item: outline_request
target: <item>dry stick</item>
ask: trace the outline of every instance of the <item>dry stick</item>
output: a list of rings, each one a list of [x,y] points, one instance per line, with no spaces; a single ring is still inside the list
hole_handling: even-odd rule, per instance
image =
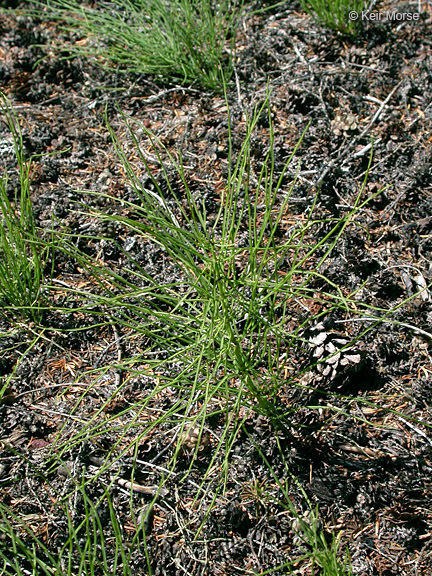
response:
[[[159,494],[163,497],[168,494],[168,490],[162,488],[162,489],[158,486],[146,486],[133,482],[127,480],[122,478],[115,478],[111,477],[112,480],[115,480],[118,485],[129,490],[140,493],[144,494],[153,495]],[[96,457],[90,456],[89,459],[93,466],[100,468],[106,463],[101,459]],[[112,463],[106,468],[108,469],[112,467]]]
[[[127,334],[122,335],[124,336],[118,337],[118,333],[117,330],[114,330],[115,326],[112,323],[114,333],[116,339],[108,344],[102,351],[96,361],[94,362],[93,367],[95,369],[97,368],[101,360],[108,350],[115,345],[117,346],[117,347],[119,351],[119,342],[127,336]],[[121,359],[121,350],[120,353],[120,359],[119,356],[119,352],[117,355],[119,363]]]
[[[380,450],[368,448],[369,447],[364,447],[353,444],[341,444],[336,447],[340,450],[356,454],[364,455],[370,458],[380,458],[385,457],[390,455]],[[393,459],[396,457],[392,455],[391,458]]]
[[[132,101],[140,100],[144,105],[151,104],[162,99],[167,95],[172,93],[181,91],[183,94],[186,92],[198,94],[201,91],[191,88],[177,85],[175,87],[161,91],[146,98],[140,96],[132,97]],[[130,87],[132,88],[138,83],[136,82]],[[130,92],[130,88],[128,91]]]
[[[234,73],[236,86],[237,94],[237,98],[240,109],[244,110],[243,109],[241,92],[240,85],[240,84],[236,68],[234,66]]]
[[[405,419],[398,416],[398,420],[399,420],[404,424],[417,433],[423,438],[432,446],[432,442],[428,436],[422,431],[411,423]]]
[[[39,392],[47,392],[54,388],[69,387],[75,386],[76,387],[88,387],[92,386],[92,383],[66,382],[68,383],[53,384],[51,383],[47,386],[36,388],[22,392],[13,396],[13,401],[23,396]]]
[[[118,331],[115,323],[112,324],[114,334],[115,336],[115,341],[117,348],[117,360],[119,365],[120,365],[122,357],[121,348],[119,343],[120,339]],[[117,390],[120,386],[121,384],[122,370],[118,366],[115,375],[115,382]]]
[[[354,137],[351,142],[345,150],[339,152],[336,158],[327,165],[322,172],[317,181],[317,186],[320,186],[330,170],[340,162],[341,167],[353,157],[355,157],[355,153],[351,155],[351,152],[359,140],[365,136],[373,125],[378,119],[389,101],[402,82],[399,82],[392,90],[383,102],[366,127],[359,135]]]
[[[135,482],[128,481],[121,478],[117,478],[116,481],[118,485],[128,490],[132,490],[132,491],[144,494],[152,495],[156,495],[158,493],[163,497],[168,494],[168,490],[164,489],[161,489],[157,486],[144,486],[139,484]]]
[[[413,325],[401,322],[397,322],[396,326],[401,326],[414,331],[426,337],[432,341],[432,333],[427,332]],[[335,323],[358,322],[366,321],[369,322],[376,322],[381,321],[385,322],[387,321],[379,318],[371,317],[359,317],[361,318],[356,318],[341,320],[336,320]],[[416,293],[416,294],[412,296],[415,296],[419,295]],[[412,299],[413,297],[409,297]]]
[[[94,368],[96,369],[100,361],[108,350],[113,346],[116,346],[117,350],[117,361],[119,366],[122,359],[122,353],[120,345],[120,340],[126,336],[126,334],[120,337],[115,323],[115,319],[110,316],[109,318],[114,334],[115,340],[106,346],[97,359],[94,364]],[[115,373],[115,382],[116,388],[119,388],[121,384],[122,370],[118,366]]]

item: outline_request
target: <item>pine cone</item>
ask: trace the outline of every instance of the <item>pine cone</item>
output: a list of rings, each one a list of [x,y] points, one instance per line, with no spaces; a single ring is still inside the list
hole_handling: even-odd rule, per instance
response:
[[[322,322],[316,325],[307,332],[306,339],[308,340],[311,351],[309,362],[314,365],[313,370],[316,374],[314,380],[320,384],[330,384],[333,386],[341,387],[347,378],[358,371],[362,365],[364,360],[361,352],[348,345],[351,339],[337,332],[327,330]]]

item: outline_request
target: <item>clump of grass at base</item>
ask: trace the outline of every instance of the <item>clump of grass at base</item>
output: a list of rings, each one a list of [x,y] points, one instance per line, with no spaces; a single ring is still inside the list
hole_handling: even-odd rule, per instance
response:
[[[269,417],[275,426],[289,433],[289,415],[297,408],[285,406],[281,412],[278,396],[284,376],[283,358],[299,343],[301,330],[316,319],[311,315],[293,329],[289,327],[291,306],[296,299],[319,300],[327,313],[338,309],[347,317],[359,314],[361,309],[355,291],[345,296],[340,288],[320,273],[320,269],[349,224],[355,225],[355,216],[368,200],[362,200],[365,182],[346,215],[340,219],[313,220],[316,196],[304,221],[300,220],[282,240],[278,237],[295,183],[294,175],[290,185],[284,184],[292,158],[301,147],[301,138],[279,175],[275,174],[274,139],[269,103],[267,98],[262,106],[256,108],[248,122],[243,144],[238,155],[234,158],[230,131],[227,182],[213,223],[209,225],[206,209],[190,190],[180,157],[177,162],[147,129],[138,122],[125,118],[129,133],[142,163],[153,182],[153,191],[145,188],[130,163],[114,131],[109,127],[112,138],[130,185],[138,198],[137,202],[121,201],[130,216],[91,213],[104,220],[120,222],[136,238],[145,239],[162,247],[178,267],[181,280],[175,283],[160,283],[118,243],[124,262],[121,273],[96,265],[83,255],[74,255],[91,274],[100,280],[101,294],[91,296],[94,309],[109,309],[119,324],[145,335],[149,343],[148,353],[163,350],[169,362],[180,362],[183,368],[173,375],[171,384],[191,394],[200,387],[205,391],[206,403],[214,396],[235,399],[236,407],[241,404]],[[269,146],[258,173],[256,183],[252,184],[251,153],[251,138],[263,113],[269,120]],[[135,126],[148,137],[158,158],[170,201],[169,206],[160,185],[152,173],[134,130]],[[185,202],[178,201],[167,171],[167,163],[176,171],[185,195]],[[313,231],[318,226],[327,228],[328,232],[315,242]],[[324,285],[318,297],[312,283],[317,280]],[[105,196],[112,203],[120,202],[117,197]]]
[[[74,44],[70,43],[60,48],[69,56],[80,56],[91,59],[104,66],[138,74],[155,75],[163,80],[191,84],[195,83],[215,91],[222,91],[220,76],[221,69],[228,79],[232,72],[232,51],[234,47],[234,38],[240,12],[240,4],[235,0],[225,0],[215,3],[211,0],[134,0],[115,0],[111,2],[99,2],[94,7],[72,0],[50,0],[44,11],[39,10],[37,14],[64,22],[68,30],[82,34],[82,40]]]
[[[84,515],[77,521],[78,516],[73,499],[58,494],[51,513],[57,514],[62,511],[62,521],[53,534],[44,531],[43,535],[37,533],[33,527],[20,519],[10,508],[0,504],[0,558],[1,574],[5,576],[26,576],[30,574],[41,576],[61,575],[66,576],[93,576],[97,574],[101,576],[131,576],[136,573],[133,567],[138,557],[142,566],[148,565],[148,574],[152,574],[147,555],[145,535],[142,525],[137,527],[136,533],[131,537],[126,532],[115,508],[109,485],[98,498],[92,498],[87,494],[85,482],[75,481],[77,494],[84,510]],[[54,535],[61,543],[54,547],[50,540]],[[101,519],[102,509],[106,514],[107,518]],[[130,560],[134,553],[134,563]]]
[[[12,108],[4,96],[0,94],[0,111],[12,137],[12,143],[18,170],[18,186],[15,190],[14,200],[10,201],[8,197],[8,187],[9,179],[5,169],[0,177],[0,301],[1,307],[5,314],[26,318],[38,323],[42,318],[44,272],[47,250],[38,235],[30,195],[30,188],[32,164],[32,159],[26,160],[24,156],[22,135],[19,124]]]
[[[312,15],[316,19],[326,27],[343,35],[348,36],[355,37],[358,33],[361,20],[361,13],[365,8],[365,4],[364,0],[331,0],[329,3],[324,0],[301,0],[301,5],[304,10]]]

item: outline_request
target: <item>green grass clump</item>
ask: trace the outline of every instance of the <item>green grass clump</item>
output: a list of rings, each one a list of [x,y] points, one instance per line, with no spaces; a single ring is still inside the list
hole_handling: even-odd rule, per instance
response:
[[[347,227],[356,225],[356,215],[368,201],[363,199],[365,181],[350,210],[341,218],[314,219],[313,215],[318,196],[312,197],[309,214],[280,237],[295,182],[295,171],[289,179],[287,173],[292,160],[301,144],[300,140],[279,175],[275,173],[274,138],[268,99],[248,119],[243,143],[235,158],[229,133],[228,173],[217,213],[209,220],[205,205],[189,187],[180,156],[177,161],[140,122],[125,118],[130,137],[142,164],[152,181],[153,189],[145,187],[129,161],[116,134],[109,128],[117,152],[137,201],[120,200],[123,208],[121,216],[95,211],[90,215],[120,225],[138,242],[151,242],[163,248],[178,271],[176,282],[160,282],[115,239],[110,240],[122,255],[122,270],[100,266],[70,246],[70,254],[99,281],[100,294],[81,294],[86,304],[82,309],[99,316],[104,309],[132,334],[142,334],[149,344],[143,355],[147,364],[152,364],[152,355],[163,350],[167,364],[174,363],[181,368],[169,376],[166,385],[178,387],[181,397],[192,397],[194,392],[201,390],[205,407],[213,397],[233,399],[236,406],[245,406],[269,417],[276,428],[282,428],[288,435],[290,415],[298,408],[281,404],[279,398],[281,385],[287,386],[284,359],[300,344],[302,330],[318,319],[312,315],[291,327],[293,304],[299,300],[320,302],[323,309],[320,315],[334,312],[345,317],[357,316],[363,311],[356,294],[361,287],[349,294],[323,275],[320,270]],[[269,121],[269,146],[256,175],[251,165],[251,139],[256,130],[258,121],[267,114]],[[148,137],[159,162],[163,184],[155,178],[135,134],[135,127]],[[176,172],[184,201],[180,200],[168,171]],[[103,195],[113,205],[119,202],[118,197]],[[318,240],[314,236],[317,229],[328,230]]]
[[[57,493],[57,501],[54,507],[56,514],[61,510],[64,521],[58,530],[57,538],[64,543],[58,545],[55,552],[46,545],[44,538],[37,534],[33,527],[24,522],[7,507],[0,503],[0,560],[1,574],[5,576],[26,576],[30,574],[36,576],[131,576],[136,573],[132,566],[131,556],[138,557],[143,567],[147,562],[145,535],[142,525],[138,524],[135,535],[129,538],[121,523],[114,506],[110,492],[111,486],[106,487],[101,496],[93,501],[87,493],[85,482],[75,481],[77,494],[84,509],[84,515],[78,522],[73,500]],[[102,506],[109,519],[103,522],[100,517]],[[109,553],[113,548],[116,552],[112,558]]]
[[[94,59],[103,66],[140,74],[153,74],[164,80],[190,84],[195,83],[215,91],[222,91],[219,72],[223,71],[226,78],[230,78],[232,71],[232,51],[234,47],[234,38],[240,12],[238,0],[223,0],[217,3],[210,0],[115,0],[111,2],[99,2],[92,7],[73,0],[52,0],[47,2],[46,10],[37,12],[49,19],[56,19],[66,23],[67,29],[82,36],[82,42],[63,46],[69,57],[77,55]]]
[[[365,4],[364,0],[331,0],[329,3],[324,0],[300,0],[302,8],[306,11],[311,14],[320,22],[328,28],[344,35],[353,37],[357,35],[359,29],[359,25],[361,21],[361,13],[365,8]]]
[[[13,202],[8,199],[8,187],[9,179],[5,169],[0,176],[0,304],[4,313],[32,320],[37,323],[41,320],[44,300],[43,292],[44,272],[48,248],[39,238],[34,216],[30,195],[30,189],[32,166],[32,159],[25,160],[21,130],[13,110],[6,98],[0,94],[0,111],[4,121],[10,130],[18,171],[18,185],[15,190]]]

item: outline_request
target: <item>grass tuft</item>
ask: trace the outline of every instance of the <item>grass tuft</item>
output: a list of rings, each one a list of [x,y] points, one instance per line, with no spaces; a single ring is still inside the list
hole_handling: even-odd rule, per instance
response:
[[[295,176],[286,184],[288,170],[301,145],[300,139],[280,174],[275,173],[274,139],[269,102],[267,97],[262,106],[257,106],[246,123],[246,133],[240,150],[234,158],[230,131],[227,183],[222,192],[218,212],[209,220],[205,206],[189,187],[180,154],[176,160],[143,124],[123,116],[129,136],[152,182],[152,189],[143,186],[113,129],[108,127],[124,171],[137,198],[134,202],[103,195],[112,205],[121,202],[121,214],[82,211],[88,216],[122,225],[132,239],[161,246],[176,268],[176,281],[164,283],[155,278],[115,239],[110,240],[122,255],[122,270],[115,270],[96,263],[70,245],[70,254],[98,281],[99,293],[75,295],[87,302],[81,310],[99,315],[106,309],[117,323],[133,334],[141,334],[149,344],[142,361],[152,366],[152,354],[164,353],[167,365],[178,365],[178,371],[170,370],[165,385],[176,387],[181,395],[204,394],[204,406],[214,397],[232,399],[237,408],[241,405],[269,417],[276,429],[281,429],[290,437],[290,416],[297,407],[280,404],[281,386],[296,386],[296,376],[287,382],[285,366],[291,352],[302,345],[302,334],[308,325],[333,312],[344,318],[356,317],[370,308],[358,301],[357,289],[349,294],[322,273],[321,269],[348,226],[356,226],[356,216],[371,198],[363,198],[367,175],[351,209],[341,218],[314,219],[313,215],[318,193],[312,201],[307,216],[299,220],[282,239],[278,236],[289,209],[289,200],[296,183]],[[253,175],[251,165],[251,139],[263,114],[269,117],[269,146],[258,173]],[[162,183],[154,176],[136,135],[138,130],[148,138],[159,163]],[[291,322],[293,309],[298,301],[314,303],[321,312],[309,315],[297,323]],[[176,172],[185,201],[179,200],[168,172]]]
[[[300,0],[301,5],[304,10],[309,13],[326,27],[342,34],[346,36],[355,37],[358,33],[361,20],[361,13],[365,8],[365,4],[364,0],[331,0],[330,2],[323,0]]]
[[[4,313],[31,320],[37,323],[41,321],[45,297],[43,293],[44,271],[50,250],[50,245],[43,242],[38,234],[30,196],[30,188],[32,168],[32,157],[27,161],[24,155],[22,135],[18,121],[12,108],[5,96],[0,93],[0,109],[3,119],[11,133],[14,152],[18,170],[18,185],[15,189],[13,200],[9,200],[9,178],[5,169],[0,177],[0,303]]]
[[[233,71],[232,56],[235,34],[240,13],[240,4],[235,0],[223,0],[217,3],[210,0],[115,0],[111,2],[100,2],[94,7],[71,0],[52,0],[47,2],[46,10],[38,13],[49,19],[55,19],[65,23],[67,30],[83,36],[77,43],[69,43],[61,48],[67,57],[78,56],[94,59],[99,64],[108,68],[117,67],[119,71],[157,75],[160,79],[188,84],[195,83],[218,92],[222,91],[220,76],[221,70],[228,79]]]

